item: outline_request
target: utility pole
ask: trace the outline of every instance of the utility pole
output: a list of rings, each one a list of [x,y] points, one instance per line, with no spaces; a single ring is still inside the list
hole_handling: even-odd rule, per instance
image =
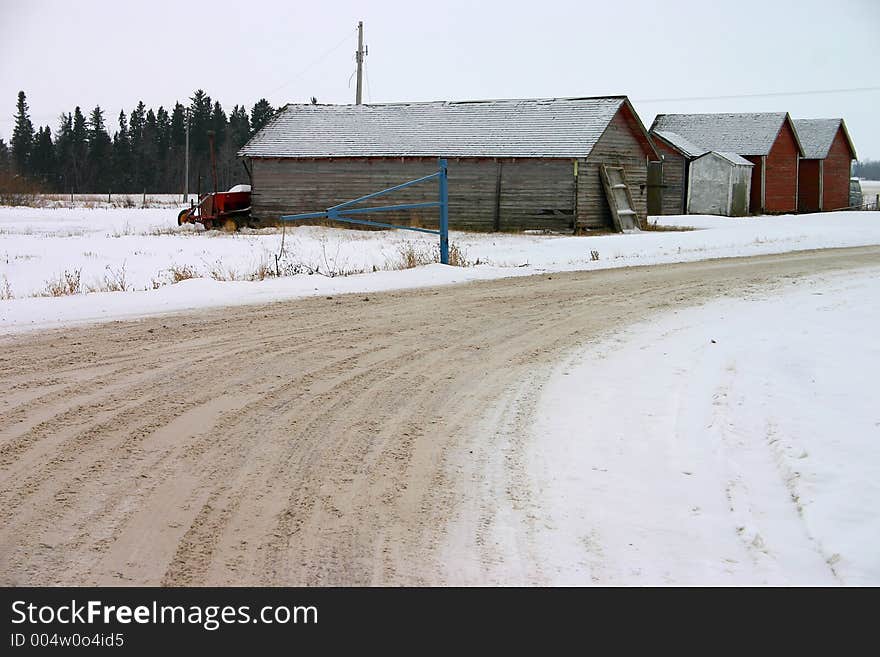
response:
[[[363,71],[364,52],[363,35],[363,21],[358,21],[358,49],[356,54],[357,70],[356,99],[356,104],[358,105],[362,104],[362,93]]]
[[[189,170],[189,108],[186,108],[185,113],[185,122],[186,126],[185,133],[185,170],[184,193],[184,202],[189,202],[188,194]]]

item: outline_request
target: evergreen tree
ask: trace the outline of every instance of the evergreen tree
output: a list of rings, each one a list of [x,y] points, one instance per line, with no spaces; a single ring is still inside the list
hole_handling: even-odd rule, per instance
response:
[[[87,159],[88,167],[88,191],[110,191],[112,187],[112,143],[105,126],[103,112],[97,105],[90,114],[88,125],[88,154]]]
[[[180,191],[183,181],[187,121],[190,135],[190,190],[205,192],[212,188],[208,136],[213,130],[219,190],[246,180],[237,153],[250,137],[274,116],[275,111],[265,98],[254,104],[250,117],[245,105],[235,105],[228,117],[219,101],[215,101],[201,88],[191,96],[189,108],[177,101],[170,112],[161,106],[155,112],[140,101],[128,116],[123,110],[118,115],[118,129],[111,138],[105,124],[104,110],[96,106],[86,118],[78,106],[72,113],[62,113],[55,133],[48,127],[33,128],[24,92],[19,92],[15,128],[10,144],[0,140],[0,173],[22,174],[41,180],[45,188],[77,193],[163,191]]]
[[[156,189],[166,190],[170,191],[175,189],[176,187],[170,179],[168,175],[169,160],[170,156],[171,126],[170,118],[167,111],[161,105],[156,112],[156,132],[154,144],[154,149],[156,160],[156,168],[155,181]]]
[[[215,101],[212,112],[212,116],[211,120],[212,128],[215,134],[215,146],[219,152],[225,143],[228,123],[227,117],[220,104],[219,101]]]
[[[244,106],[235,105],[229,117],[229,130],[228,139],[231,141],[236,152],[245,144],[250,137],[251,132],[249,118],[246,110]]]
[[[56,165],[54,145],[52,140],[51,129],[47,126],[38,129],[31,157],[31,174],[33,178],[40,180],[44,188],[48,189],[55,186],[56,182]]]
[[[0,180],[1,180],[11,174],[11,157],[9,149],[7,145],[3,139],[0,139]]]
[[[210,174],[208,131],[213,128],[212,115],[212,100],[203,90],[198,89],[191,99],[189,118],[190,126],[190,188],[203,192],[207,189],[205,185],[205,176]]]
[[[71,147],[73,170],[73,193],[83,193],[83,184],[88,181],[89,173],[87,169],[88,147],[88,130],[86,124],[86,120],[79,106],[76,106],[73,114],[71,140]]]
[[[142,137],[140,157],[141,159],[141,177],[140,182],[142,187],[148,190],[155,189],[158,173],[158,150],[157,146],[158,128],[156,116],[152,109],[148,109],[146,115]]]
[[[131,165],[130,176],[131,182],[134,187],[133,191],[141,191],[147,186],[146,171],[147,166],[144,145],[144,132],[146,124],[146,109],[142,100],[129,115],[129,125],[128,136],[130,141]]]
[[[113,143],[113,161],[114,165],[113,188],[122,193],[132,192],[133,188],[131,168],[131,143],[129,138],[128,127],[125,112],[121,110],[118,119],[119,130],[114,134]]]
[[[73,130],[72,126],[73,118],[72,114],[63,112],[59,118],[59,126],[56,132],[55,145],[55,149],[57,172],[60,179],[58,183],[58,188],[65,193],[71,191],[73,187],[73,173],[74,169],[72,144],[73,138],[72,134]]]
[[[34,129],[28,113],[29,109],[26,100],[25,91],[19,91],[18,96],[14,127],[11,142],[12,156],[16,171],[20,175],[25,176],[30,173],[29,162],[34,143]]]
[[[184,105],[177,102],[172,110],[170,124],[170,148],[166,170],[169,185],[168,190],[183,191],[183,187],[186,129],[186,114]]]
[[[253,107],[251,113],[251,124],[252,134],[254,134],[264,127],[275,115],[275,111],[266,99],[262,98]]]

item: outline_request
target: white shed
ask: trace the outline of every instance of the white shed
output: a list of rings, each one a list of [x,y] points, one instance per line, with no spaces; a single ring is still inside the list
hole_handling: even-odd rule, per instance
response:
[[[734,153],[714,151],[709,151],[691,160],[689,167],[687,198],[687,209],[690,214],[709,214],[729,216],[743,216],[748,214],[753,163]]]

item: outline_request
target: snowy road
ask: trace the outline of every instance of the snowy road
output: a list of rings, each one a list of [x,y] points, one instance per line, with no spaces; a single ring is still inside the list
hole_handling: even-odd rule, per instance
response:
[[[768,428],[761,400],[785,401],[760,388],[743,411],[737,403],[764,376],[739,361],[736,375],[725,376],[730,336],[716,329],[713,353],[699,334],[705,369],[686,375],[689,338],[676,338],[683,365],[664,372],[653,365],[658,354],[629,353],[630,363],[569,365],[569,375],[553,369],[571,353],[619,336],[625,328],[655,318],[674,335],[692,335],[671,322],[669,313],[720,297],[774,297],[807,277],[880,266],[880,246],[639,268],[563,273],[400,292],[324,297],[0,337],[0,584],[409,584],[489,582],[676,581],[874,581],[850,534],[827,535],[827,503],[842,495],[829,476],[865,475],[852,458],[843,463],[822,444],[823,426],[802,434],[782,419]],[[804,519],[793,517],[794,502],[778,500],[780,473],[804,448],[806,465],[830,459],[820,470],[804,468],[791,489],[803,500]],[[653,408],[660,428],[683,422],[665,441],[634,440]],[[560,417],[599,433],[591,448],[552,422]],[[546,401],[561,384],[575,407],[554,414]],[[735,432],[725,428],[742,414],[756,423]],[[819,550],[788,539],[809,530]],[[623,465],[643,462],[638,478],[624,478]],[[580,399],[587,410],[606,403],[604,413],[578,417]],[[725,515],[723,491],[730,481],[732,511]],[[681,413],[668,405],[669,394],[681,394]],[[559,443],[540,443],[542,425]],[[693,536],[706,538],[704,551],[691,544]],[[738,443],[758,439],[760,451]],[[780,445],[768,448],[771,428]],[[710,438],[694,442],[702,426]]]
[[[516,461],[504,450],[487,456],[486,471],[512,483],[507,490],[530,490],[527,505],[516,496],[492,494],[484,503],[496,507],[496,519],[485,529],[502,559],[488,569],[471,560],[467,582],[582,584],[661,584],[880,585],[880,391],[876,377],[880,367],[880,268],[788,280],[784,290],[751,290],[745,299],[714,300],[703,306],[673,311],[631,327],[577,352],[557,366],[536,400],[530,390],[504,400],[505,414],[530,418],[504,439],[524,445]],[[465,513],[457,522],[471,526],[479,519]]]

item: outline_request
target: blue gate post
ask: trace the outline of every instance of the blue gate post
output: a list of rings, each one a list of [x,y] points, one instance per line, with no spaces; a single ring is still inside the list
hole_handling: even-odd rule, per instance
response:
[[[441,158],[439,161],[439,175],[440,227],[440,252],[441,264],[449,265],[448,215],[448,193],[447,170],[447,160]]]
[[[440,258],[442,264],[449,265],[448,208],[448,193],[447,160],[440,157],[438,161],[438,171],[358,198],[335,205],[323,211],[280,216],[280,220],[286,222],[323,218],[335,221],[394,229],[416,231],[440,236]],[[438,207],[440,211],[440,221],[439,230],[391,224],[347,217],[341,214],[361,214],[392,211],[421,209]],[[439,182],[439,197],[438,201],[371,207],[353,207],[365,201],[387,195],[402,189],[435,179]]]

